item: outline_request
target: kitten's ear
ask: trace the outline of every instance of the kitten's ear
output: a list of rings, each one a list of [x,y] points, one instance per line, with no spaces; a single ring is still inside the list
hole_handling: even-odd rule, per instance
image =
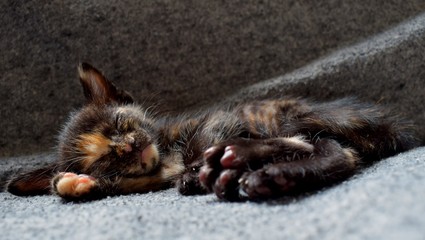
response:
[[[50,193],[51,189],[51,181],[53,176],[56,172],[56,165],[52,164],[45,167],[28,172],[19,174],[11,179],[6,186],[6,190],[11,193],[15,195],[22,196],[41,195]]]
[[[89,103],[99,104],[107,104],[112,102],[123,103],[133,103],[133,99],[130,94],[124,91],[118,89],[109,81],[104,77],[102,73],[90,65],[91,64],[83,63],[78,67],[78,70],[80,81],[83,87],[85,97]]]

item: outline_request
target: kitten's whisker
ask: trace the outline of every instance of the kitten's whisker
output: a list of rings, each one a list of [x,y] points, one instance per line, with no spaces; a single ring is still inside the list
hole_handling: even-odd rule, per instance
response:
[[[320,138],[319,134],[320,134],[326,130],[327,129],[323,129],[321,130],[314,135],[311,141],[314,142],[314,139],[317,138],[316,144],[317,142]]]

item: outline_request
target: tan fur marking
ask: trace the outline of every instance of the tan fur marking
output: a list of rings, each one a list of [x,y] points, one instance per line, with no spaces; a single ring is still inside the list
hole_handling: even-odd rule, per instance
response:
[[[173,127],[172,125],[171,135],[172,139],[176,139],[180,138],[180,126],[178,125],[174,125]]]
[[[249,129],[254,133],[258,133],[257,129],[256,128],[256,116],[254,112],[253,111],[252,106],[251,106],[243,108],[243,112],[244,118],[248,120]]]
[[[277,131],[278,129],[278,125],[276,117],[276,109],[273,110],[275,111],[269,111],[266,116],[269,123],[269,126],[273,131]]]
[[[83,165],[87,168],[95,161],[104,155],[110,152],[111,150],[110,146],[111,142],[111,141],[102,134],[100,133],[92,133],[90,134],[82,134],[80,137],[79,144],[78,142],[78,147],[81,152],[85,154],[85,157],[83,161]]]
[[[359,156],[358,158],[357,153],[354,149],[348,148],[344,148],[343,151],[344,155],[347,157],[348,161],[353,167],[357,166],[358,160],[359,162]]]
[[[278,129],[278,126],[276,120],[276,115],[277,113],[275,103],[274,101],[270,102],[267,102],[267,104],[264,109],[262,115],[262,119],[264,123],[268,128],[271,133],[276,133]]]
[[[309,152],[313,152],[314,151],[314,147],[313,145],[306,142],[305,141],[301,136],[293,136],[295,137],[284,138],[284,139],[287,143],[291,144],[297,148],[303,148],[309,151]]]
[[[176,161],[165,163],[164,162],[164,166],[160,174],[163,179],[169,179],[174,177],[182,173],[185,169],[184,165],[182,160],[178,161]]]

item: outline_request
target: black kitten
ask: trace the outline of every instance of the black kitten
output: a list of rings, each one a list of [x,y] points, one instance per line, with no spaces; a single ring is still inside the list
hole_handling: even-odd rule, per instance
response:
[[[353,175],[360,166],[411,148],[417,145],[408,125],[386,114],[378,107],[347,99],[324,103],[311,103],[296,99],[281,99],[253,102],[233,107],[207,109],[202,113],[181,115],[177,117],[155,118],[143,107],[133,103],[132,97],[124,91],[120,91],[97,70],[87,64],[82,64],[79,68],[80,79],[87,102],[82,109],[72,114],[60,135],[58,149],[58,161],[49,166],[16,176],[8,183],[8,191],[17,195],[33,195],[53,192],[62,197],[71,200],[94,199],[112,195],[151,191],[176,186],[182,194],[200,194],[214,191],[219,198],[231,200],[271,198],[316,189],[343,180]]]

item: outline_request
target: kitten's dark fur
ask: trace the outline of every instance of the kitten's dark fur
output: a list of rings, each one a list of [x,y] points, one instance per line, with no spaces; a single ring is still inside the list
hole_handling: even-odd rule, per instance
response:
[[[233,107],[208,109],[202,113],[164,118],[154,118],[148,110],[136,104],[128,93],[119,90],[97,70],[87,64],[83,64],[78,68],[87,103],[80,110],[72,114],[60,135],[58,149],[58,161],[49,166],[14,177],[7,186],[8,191],[17,195],[33,195],[53,192],[66,199],[75,200],[94,199],[112,195],[152,191],[176,185],[181,194],[198,194],[213,192],[221,199],[234,200],[271,198],[316,189],[345,179],[353,175],[361,166],[412,148],[416,143],[410,132],[410,126],[383,112],[379,107],[360,103],[352,99],[345,99],[324,103],[312,103],[296,99],[281,99],[253,102]]]

